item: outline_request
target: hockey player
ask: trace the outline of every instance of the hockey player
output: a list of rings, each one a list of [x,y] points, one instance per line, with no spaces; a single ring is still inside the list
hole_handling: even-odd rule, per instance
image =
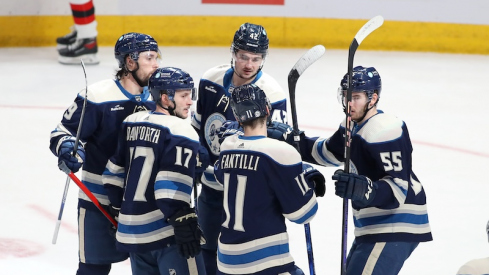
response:
[[[382,86],[380,76],[375,68],[358,66],[353,69],[352,87],[351,116],[353,122],[351,150],[350,174],[339,170],[333,176],[337,196],[351,200],[355,229],[355,238],[346,262],[346,275],[358,274],[398,274],[404,263],[419,243],[432,240],[426,204],[426,197],[423,187],[412,170],[412,146],[406,124],[401,119],[377,109]],[[335,158],[343,161],[345,125],[343,122],[340,127],[324,145],[322,150],[326,149],[334,154]],[[345,108],[345,97],[348,84],[348,73],[342,79],[339,94]]]
[[[93,0],[71,0],[69,1],[75,25],[71,27],[71,32],[65,36],[59,37],[56,39],[58,51],[58,61],[62,64],[79,64],[79,60],[83,59],[84,63],[88,65],[94,65],[99,63],[97,55],[98,50],[97,41],[97,22],[95,18],[95,11],[93,3]]]
[[[137,33],[129,33],[121,36],[115,44],[115,55],[120,67],[115,79],[104,80],[88,86],[88,94],[83,90],[79,93],[74,102],[64,113],[61,123],[51,132],[50,149],[58,158],[59,165],[66,165],[71,171],[77,172],[83,164],[82,181],[97,198],[102,205],[108,205],[109,201],[102,184],[102,174],[109,158],[115,152],[118,131],[122,122],[128,115],[143,110],[152,110],[155,106],[146,87],[149,77],[158,67],[158,60],[159,52],[157,42],[149,35]],[[128,254],[116,250],[114,238],[111,234],[111,224],[82,191],[80,192],[78,207],[79,237],[79,264],[78,275],[88,275],[109,274],[111,263],[119,262],[127,259]],[[88,98],[80,136],[80,142],[78,146],[77,157],[72,156],[77,128],[80,123],[84,97]]]
[[[353,123],[351,149],[350,174],[339,170],[332,177],[335,182],[336,196],[351,200],[355,229],[355,238],[346,262],[346,275],[366,274],[370,275],[398,274],[404,263],[420,242],[432,241],[432,237],[428,217],[425,193],[423,187],[412,170],[412,146],[406,124],[395,116],[386,114],[377,108],[382,87],[380,75],[375,68],[358,66],[353,69],[352,87],[351,116]],[[329,166],[339,166],[344,159],[344,150],[345,120],[330,138],[308,138],[302,132],[300,145],[302,159],[312,163]],[[344,74],[339,91],[339,98],[345,108],[346,105],[345,97],[348,84],[348,74]],[[289,135],[286,139],[289,143],[293,142]]]
[[[489,274],[489,258],[487,258],[489,257],[471,260],[466,263],[458,270],[457,275],[480,275]],[[489,221],[486,225],[486,233],[489,240]]]
[[[247,83],[254,83],[264,91],[271,102],[272,109],[271,114],[272,119],[285,122],[286,118],[286,97],[278,83],[270,76],[261,70],[266,60],[269,44],[268,36],[263,26],[245,23],[236,32],[231,47],[231,64],[218,66],[210,69],[205,73],[200,81],[198,99],[195,113],[192,118],[192,124],[198,131],[201,143],[205,145],[209,153],[212,164],[217,160],[220,150],[219,138],[217,136],[217,132],[225,121],[231,120],[236,121],[229,106],[230,102],[229,98],[234,88]],[[201,193],[198,200],[199,221],[207,241],[203,248],[203,252],[207,273],[216,274],[216,262],[217,240],[221,224],[220,220],[222,209],[222,187],[216,183],[211,166],[203,175],[201,179],[202,184]]]
[[[192,77],[186,72],[177,68],[167,67],[156,69],[149,81],[149,89],[156,104],[156,111],[138,112],[127,117],[124,121],[119,137],[118,146],[114,156],[110,158],[103,176],[103,183],[108,193],[112,213],[117,213],[119,226],[116,235],[118,250],[129,252],[133,274],[177,274],[181,275],[206,274],[200,248],[201,233],[194,210],[189,204],[198,157],[199,138],[192,126],[183,120],[188,117],[190,108],[196,95]]]
[[[218,160],[215,164],[215,177],[224,187],[224,212],[218,244],[218,274],[305,274],[295,264],[289,252],[288,235],[286,231],[285,218],[299,224],[308,223],[314,216],[317,210],[316,196],[324,196],[325,182],[323,175],[309,165],[303,165],[300,154],[289,144],[267,137],[267,121],[271,107],[263,90],[253,84],[236,87],[231,97],[231,108],[237,120],[244,127],[244,135],[235,135],[224,140]]]

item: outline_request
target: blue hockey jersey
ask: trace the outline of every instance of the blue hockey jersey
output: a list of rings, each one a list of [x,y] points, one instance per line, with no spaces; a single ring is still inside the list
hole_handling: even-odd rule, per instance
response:
[[[285,218],[299,224],[308,223],[314,216],[318,207],[313,189],[304,181],[301,157],[295,148],[286,143],[262,136],[249,137],[235,135],[226,138],[221,147],[220,156],[214,167],[216,179],[224,185],[224,211],[220,236],[218,242],[218,274],[279,274],[287,271],[294,266],[294,261],[289,252],[289,239],[286,229]]]
[[[383,242],[387,241],[416,242],[431,241],[432,237],[428,217],[425,192],[422,185],[412,170],[412,146],[406,124],[401,120],[394,116],[386,114],[379,110],[378,113],[360,125],[354,123],[352,132],[350,172],[368,177],[378,185],[377,194],[373,202],[367,208],[362,208],[352,202],[356,242]],[[345,123],[344,120],[339,129],[329,139],[313,138],[308,140],[309,155],[303,157],[310,162],[323,165],[338,166],[344,159],[344,147]]]
[[[107,79],[93,84],[87,87],[88,93],[86,109],[80,135],[80,141],[84,143],[84,147],[86,152],[86,158],[82,170],[82,181],[98,200],[102,205],[108,205],[107,193],[103,187],[102,180],[102,174],[109,158],[115,151],[117,144],[117,136],[121,126],[122,121],[130,114],[143,110],[151,110],[155,108],[155,104],[151,99],[149,91],[145,88],[142,94],[138,95],[133,95],[124,89],[118,80]],[[77,96],[72,105],[65,111],[61,123],[51,132],[50,139],[50,149],[57,157],[57,152],[61,138],[68,135],[72,136],[76,136],[85,97],[85,88]],[[79,200],[80,206],[98,211],[88,197],[80,190],[79,195]]]
[[[122,131],[120,135],[116,152],[110,159],[103,175],[104,186],[107,190],[111,204],[121,208],[118,220],[119,224],[116,236],[118,250],[132,252],[142,252],[160,249],[169,244],[175,243],[173,228],[166,220],[182,208],[190,206],[192,187],[199,145],[198,135],[189,123],[177,117],[149,111],[132,114],[124,120]]]
[[[220,148],[219,140],[217,132],[226,120],[235,120],[233,113],[230,106],[230,96],[233,89],[232,78],[234,72],[230,65],[221,65],[208,70],[201,79],[199,84],[198,99],[196,106],[196,111],[192,117],[192,124],[198,131],[201,143],[209,152],[211,164],[215,162],[219,156]],[[272,115],[272,120],[286,123],[286,97],[280,85],[270,76],[262,71],[260,71],[252,83],[254,83],[264,91],[270,101],[273,110]],[[202,183],[209,187],[218,190],[223,190],[216,182],[212,173],[212,169],[208,169],[204,174],[202,178]]]

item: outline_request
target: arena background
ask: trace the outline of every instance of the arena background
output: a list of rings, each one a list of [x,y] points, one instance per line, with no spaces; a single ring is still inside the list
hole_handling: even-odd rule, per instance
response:
[[[368,19],[381,14],[386,20],[383,27],[375,32],[376,39],[369,39],[362,44],[362,50],[415,51],[424,52],[489,54],[489,15],[489,1],[479,0],[456,1],[452,0],[432,0],[428,1],[410,0],[351,0],[347,1],[335,0],[260,0],[142,0],[138,1],[122,0],[94,0],[95,11],[99,34],[98,38],[99,46],[112,46],[116,38],[122,33],[133,31],[152,34],[162,46],[228,46],[232,39],[231,35],[242,22],[251,22],[264,25],[268,31],[272,47],[291,48],[306,48],[316,44],[321,44],[330,49],[346,49],[357,31]],[[0,47],[21,47],[54,46],[56,37],[66,34],[73,23],[68,1],[50,0],[1,0],[0,21]]]

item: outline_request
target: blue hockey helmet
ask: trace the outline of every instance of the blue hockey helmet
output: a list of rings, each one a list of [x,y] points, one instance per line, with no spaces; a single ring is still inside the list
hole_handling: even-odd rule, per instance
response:
[[[271,109],[270,101],[266,96],[264,91],[254,84],[245,84],[234,89],[231,96],[231,107],[234,115],[237,121],[241,123],[262,117],[265,117]]]
[[[169,99],[173,101],[173,99],[177,90],[187,89],[191,90],[192,94],[192,100],[196,100],[196,90],[194,86],[194,82],[192,77],[185,71],[181,69],[172,67],[166,67],[162,68],[159,68],[150,76],[148,88],[155,102],[159,103],[161,99],[161,94],[164,93],[168,95]]]
[[[115,45],[114,51],[115,57],[118,62],[119,68],[123,68],[125,63],[125,56],[130,55],[131,59],[137,61],[139,57],[139,52],[150,51],[154,51],[159,53],[158,44],[152,36],[146,34],[130,32],[123,35],[119,38]]]
[[[269,40],[266,32],[263,26],[249,23],[243,23],[240,27],[235,33],[231,48],[231,52],[234,53],[239,50],[242,50],[254,53],[257,53],[266,55],[268,51],[269,44]]]
[[[358,66],[353,68],[352,81],[352,92],[365,92],[370,101],[374,92],[380,97],[380,94],[382,86],[380,75],[374,67],[368,67]],[[344,75],[344,76],[340,84],[340,88],[342,91],[346,91],[348,87],[348,73]]]

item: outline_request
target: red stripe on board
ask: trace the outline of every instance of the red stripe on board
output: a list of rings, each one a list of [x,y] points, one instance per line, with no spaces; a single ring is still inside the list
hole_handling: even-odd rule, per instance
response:
[[[94,8],[92,0],[89,1],[89,2],[82,4],[71,4],[70,2],[71,9],[75,11],[79,11],[84,12],[89,10],[93,8]]]
[[[58,219],[58,217],[56,215],[45,209],[42,206],[38,205],[31,204],[27,206],[34,210],[46,218],[53,221],[57,221]],[[61,222],[61,227],[67,230],[68,232],[77,234],[78,232],[77,228],[66,222]],[[53,224],[53,229],[55,225],[56,224]]]
[[[76,25],[85,25],[91,23],[95,21],[95,15],[89,15],[91,16],[81,17],[74,17],[74,21]]]
[[[246,4],[265,5],[284,5],[284,0],[202,0],[203,5],[204,4]]]

